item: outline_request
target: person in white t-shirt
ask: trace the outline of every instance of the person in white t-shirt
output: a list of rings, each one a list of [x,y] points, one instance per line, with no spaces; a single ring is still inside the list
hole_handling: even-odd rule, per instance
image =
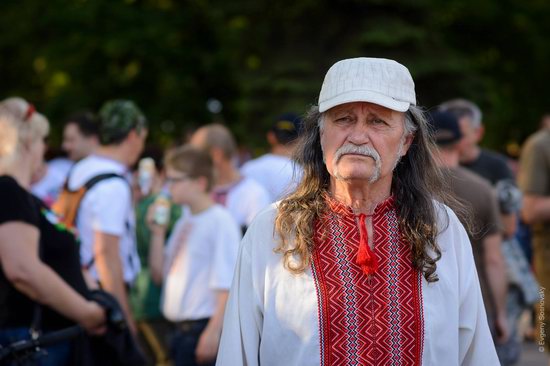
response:
[[[224,206],[228,209],[239,226],[245,231],[252,221],[256,214],[269,204],[270,200],[268,192],[258,183],[255,180],[242,176],[236,166],[235,161],[237,150],[237,145],[231,133],[225,126],[218,124],[211,124],[199,128],[193,135],[191,139],[191,144],[197,147],[202,148],[208,151],[213,161],[216,181],[213,191],[213,197],[216,202]]]
[[[140,270],[140,265],[135,242],[135,221],[128,170],[137,160],[142,151],[147,134],[147,123],[143,114],[133,102],[125,100],[114,100],[104,104],[99,113],[100,134],[101,144],[93,154],[76,163],[68,179],[68,189],[77,190],[92,179],[103,174],[114,174],[118,176],[102,180],[88,190],[80,203],[76,223],[81,241],[81,261],[83,266],[88,269],[93,278],[101,284],[102,288],[115,296],[119,302],[124,312],[131,330],[135,333],[136,329],[129,306],[127,290]]]
[[[271,152],[245,163],[240,170],[243,175],[256,181],[262,185],[269,193],[271,202],[278,201],[294,190],[300,180],[302,173],[301,168],[293,162],[291,158],[295,149],[296,143],[301,123],[301,117],[292,113],[287,113],[277,117],[275,122],[267,134],[267,140],[271,147]]]
[[[210,192],[213,182],[213,164],[207,153],[194,147],[187,145],[169,152],[165,160],[166,169],[166,178],[172,199],[177,204],[186,205],[189,210],[177,222],[165,248],[166,225],[158,224],[158,210],[163,208],[160,202],[151,206],[148,215],[148,220],[152,235],[151,249],[149,253],[149,263],[153,280],[162,285],[161,309],[165,317],[175,324],[175,332],[171,346],[171,355],[176,365],[214,364],[220,337],[224,310],[235,267],[241,235],[239,228],[225,208],[213,202]]]
[[[50,206],[55,202],[58,197],[67,178],[68,173],[73,165],[72,161],[66,158],[58,157],[46,162],[44,162],[41,171],[40,177],[35,181],[33,181],[31,190],[33,194],[40,198],[46,205]]]
[[[99,144],[99,134],[97,121],[92,113],[88,112],[79,112],[67,118],[63,132],[63,140],[62,147],[63,151],[67,153],[68,158],[62,157],[61,156],[48,161],[43,167],[41,176],[35,181],[33,181],[32,192],[50,206],[57,200],[67,179],[69,173],[74,163],[90,155],[96,149]]]

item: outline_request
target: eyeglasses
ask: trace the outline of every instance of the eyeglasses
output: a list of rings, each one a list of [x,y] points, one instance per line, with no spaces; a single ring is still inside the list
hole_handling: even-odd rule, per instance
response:
[[[188,176],[176,177],[168,177],[168,175],[165,179],[166,184],[173,184],[179,182],[185,181],[190,179],[192,178]]]

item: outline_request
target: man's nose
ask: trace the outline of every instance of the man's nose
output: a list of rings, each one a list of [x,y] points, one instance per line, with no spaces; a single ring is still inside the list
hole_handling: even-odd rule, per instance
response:
[[[349,142],[354,144],[355,145],[363,145],[369,143],[370,140],[369,135],[369,130],[367,125],[363,123],[356,123],[353,128],[350,132],[348,139]]]

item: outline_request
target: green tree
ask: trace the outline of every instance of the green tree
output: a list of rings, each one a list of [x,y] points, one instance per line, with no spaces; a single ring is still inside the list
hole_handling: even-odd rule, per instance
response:
[[[181,137],[185,130],[213,120],[225,121],[243,143],[256,147],[263,146],[265,132],[275,115],[288,111],[302,112],[316,101],[324,73],[332,63],[342,58],[364,56],[393,58],[408,66],[415,80],[419,105],[431,107],[449,98],[461,96],[474,100],[483,110],[487,127],[485,144],[502,150],[508,141],[520,141],[536,128],[540,114],[549,108],[546,90],[550,77],[549,2],[542,0],[447,0],[394,1],[374,0],[299,0],[257,1],[175,0],[53,0],[46,2],[35,0],[5,0],[0,15],[0,64],[2,96],[20,95],[32,101],[50,117],[58,141],[62,118],[71,112],[85,107],[95,109],[107,98],[122,97],[135,99],[153,122],[151,141],[164,144]],[[211,98],[219,99],[224,107],[220,114],[211,114],[205,104]]]

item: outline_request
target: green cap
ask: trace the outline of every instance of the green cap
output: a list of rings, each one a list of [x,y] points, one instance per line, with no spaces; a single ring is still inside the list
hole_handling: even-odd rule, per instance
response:
[[[139,134],[142,130],[147,128],[147,122],[145,116],[133,101],[120,99],[118,100],[111,100],[104,103],[99,112],[100,130],[100,136],[101,144],[106,145],[118,143],[124,140],[130,131],[134,128]]]

